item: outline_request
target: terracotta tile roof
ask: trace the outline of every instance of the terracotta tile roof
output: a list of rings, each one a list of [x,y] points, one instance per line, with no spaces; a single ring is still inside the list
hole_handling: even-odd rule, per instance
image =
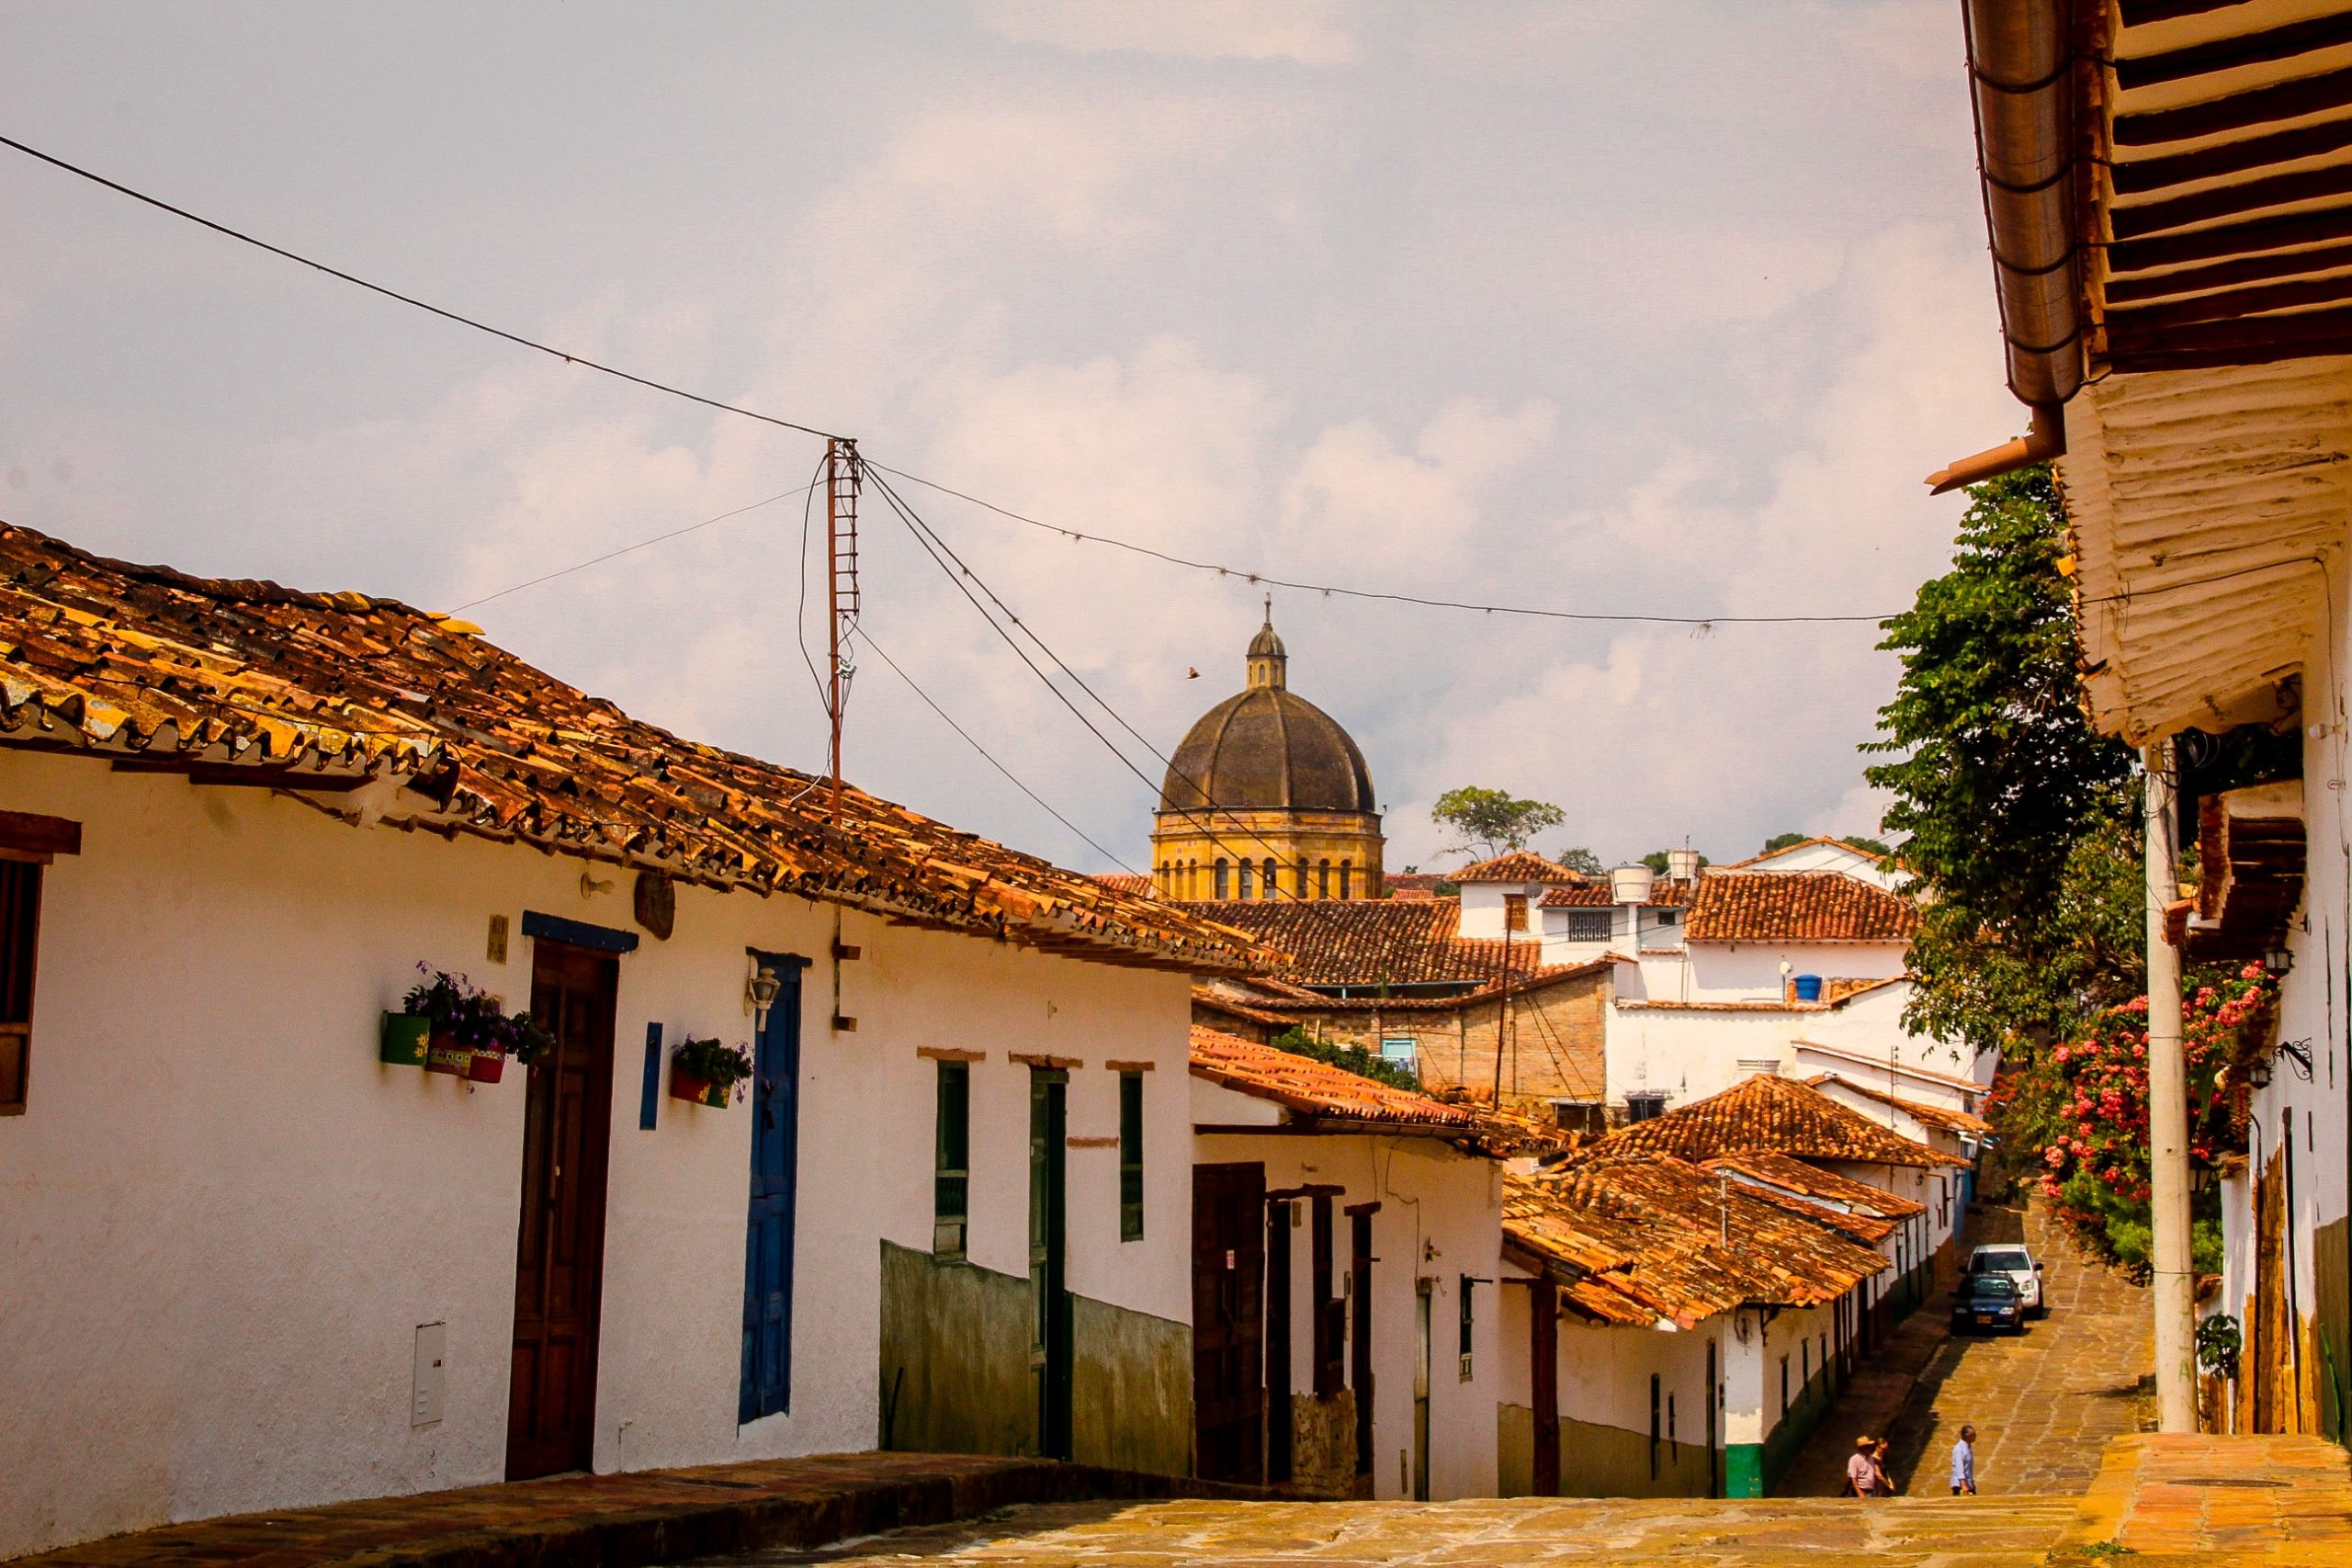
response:
[[[1507,953],[1513,973],[1525,976],[1537,962],[1541,942],[1530,936],[1510,942],[1458,938],[1460,908],[1453,900],[1417,901],[1389,899],[1303,900],[1282,899],[1186,902],[1182,908],[1248,933],[1295,959],[1285,977],[1304,985],[1395,986],[1433,983],[1481,983],[1502,973]]]
[[[1817,1089],[1830,1083],[1899,1111],[1925,1125],[1964,1136],[1979,1138],[1989,1136],[1993,1131],[1990,1122],[1970,1113],[1903,1098],[1840,1075],[1824,1073],[1805,1079],[1807,1085]]]
[[[1806,1085],[1770,1074],[1758,1074],[1724,1091],[1612,1132],[1603,1144],[1628,1150],[1648,1150],[1697,1161],[1745,1149],[1772,1150],[1806,1159],[1923,1167],[1964,1166],[1967,1162],[1896,1134]]]
[[[1551,888],[1540,901],[1540,908],[1564,908],[1615,907],[1616,902],[1611,886],[1605,878],[1577,886]],[[1654,877],[1650,896],[1643,901],[1644,907],[1679,908],[1690,905],[1693,885],[1690,879],[1673,879]]]
[[[1518,883],[1579,884],[1588,880],[1585,876],[1544,857],[1527,851],[1514,851],[1483,862],[1475,863],[1451,874],[1449,879],[1458,884],[1475,882],[1513,882]]]
[[[1436,895],[1432,889],[1414,887],[1390,888],[1389,897],[1396,900],[1430,902],[1435,900]]]
[[[1306,1119],[1391,1124],[1408,1129],[1470,1134],[1478,1124],[1472,1111],[1351,1073],[1338,1066],[1195,1024],[1191,1031],[1191,1070],[1193,1075],[1247,1095],[1273,1102]]]
[[[1157,895],[1150,877],[1147,874],[1122,873],[1092,873],[1093,880],[1118,892],[1137,897],[1152,897]]]
[[[1666,1318],[1686,1328],[1743,1304],[1812,1305],[1830,1301],[1892,1266],[1883,1256],[1836,1234],[1849,1216],[1831,1213],[1798,1199],[1772,1199],[1670,1156],[1612,1153],[1604,1143],[1532,1178],[1506,1174],[1504,1220],[1507,1255],[1582,1287],[1570,1303],[1605,1322],[1632,1323]]]
[[[1884,1219],[1903,1219],[1926,1213],[1928,1205],[1776,1151],[1751,1148],[1703,1161],[1705,1168],[1727,1168],[1806,1196],[1868,1211]]]
[[[1437,874],[1403,872],[1383,874],[1382,888],[1392,897],[1414,892],[1434,897],[1438,885],[1450,879]]]
[[[1132,896],[850,788],[832,828],[824,780],[670,735],[522,662],[462,623],[356,592],[310,593],[255,581],[213,581],[96,558],[29,530],[0,524],[0,742],[83,750],[123,763],[351,796],[372,814],[404,826],[533,843],[551,851],[663,872],[695,885],[784,892],[872,910],[904,922],[978,933],[1106,961],[1204,973],[1261,966],[1274,958],[1192,909]]]
[[[1917,932],[1918,911],[1908,899],[1842,873],[1826,870],[1804,872],[1746,872],[1702,876],[1685,929],[1687,941],[1906,942]]]

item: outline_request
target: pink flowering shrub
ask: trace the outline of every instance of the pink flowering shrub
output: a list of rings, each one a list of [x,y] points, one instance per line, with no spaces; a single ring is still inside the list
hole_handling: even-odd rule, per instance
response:
[[[2054,1213],[2089,1251],[2139,1273],[2147,1269],[2150,1256],[2146,999],[2143,996],[2100,1014],[2086,1035],[2006,1068],[1996,1097],[2012,1137],[2026,1122],[2041,1139],[2039,1188]],[[2276,983],[2256,963],[2197,984],[2184,998],[2184,1044],[2188,1081],[2190,1169],[2211,1169],[2228,1136],[2228,1109],[2216,1085],[2245,1029],[2256,1025],[2276,995]],[[2199,1216],[2194,1241],[2197,1269],[2219,1268],[2217,1213]]]

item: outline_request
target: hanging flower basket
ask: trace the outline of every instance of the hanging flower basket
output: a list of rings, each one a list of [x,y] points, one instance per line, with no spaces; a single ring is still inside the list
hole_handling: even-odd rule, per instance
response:
[[[474,1051],[472,1047],[459,1043],[453,1032],[436,1031],[430,1035],[425,1066],[428,1072],[462,1077],[469,1076]]]
[[[553,1045],[552,1038],[527,1012],[506,1014],[497,999],[476,987],[464,976],[450,975],[420,963],[417,969],[426,977],[413,987],[404,999],[405,1014],[387,1016],[387,1052],[394,1022],[405,1031],[421,1028],[427,1032],[423,1061],[428,1071],[466,1077],[473,1083],[501,1082],[506,1058],[511,1055],[527,1066]]]
[[[752,1074],[752,1059],[746,1046],[727,1047],[714,1038],[684,1042],[672,1059],[671,1097],[722,1109],[737,1095],[739,1085]]]
[[[426,1065],[431,1022],[425,1017],[406,1013],[388,1012],[383,1014],[379,1040],[379,1062],[389,1065],[422,1067]]]

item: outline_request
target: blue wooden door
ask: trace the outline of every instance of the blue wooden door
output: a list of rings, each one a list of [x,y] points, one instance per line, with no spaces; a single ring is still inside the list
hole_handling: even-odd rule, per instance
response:
[[[752,1123],[739,1425],[789,1409],[797,1136],[797,1096],[802,958],[760,953],[757,961],[773,966],[781,986],[757,1039],[751,1107]]]

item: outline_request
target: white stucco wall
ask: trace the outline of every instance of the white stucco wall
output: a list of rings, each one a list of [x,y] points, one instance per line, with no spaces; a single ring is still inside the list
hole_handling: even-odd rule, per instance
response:
[[[1940,1062],[1946,1046],[1905,1032],[1900,1019],[1910,986],[1900,982],[1856,996],[1836,1006],[1740,1009],[1625,1006],[1630,998],[1621,989],[1606,1018],[1605,1062],[1608,1097],[1620,1101],[1630,1092],[1663,1089],[1676,1105],[1727,1089],[1754,1073],[1742,1063],[1775,1062],[1783,1074],[1798,1066],[1797,1042],[1821,1041],[1883,1057],[1891,1048],[1908,1060],[1933,1052]],[[1631,966],[1617,967],[1622,987]]]
[[[1751,864],[1709,868],[1712,874],[1735,874],[1746,872],[1790,873],[1814,871],[1836,871],[1893,891],[1901,879],[1901,874],[1883,870],[1878,857],[1835,841],[1801,844],[1758,858]]]
[[[1826,978],[1872,979],[1893,978],[1905,974],[1907,944],[1901,942],[1730,942],[1707,941],[1688,943],[1687,993],[1671,999],[1696,1001],[1779,1000],[1784,997],[1782,962],[1789,964],[1788,976],[1815,975]]]
[[[497,1481],[503,1470],[525,1082],[479,1086],[376,1062],[377,1022],[426,963],[468,973],[520,1007],[530,991],[526,908],[631,931],[628,874],[594,867],[613,891],[583,895],[581,862],[468,839],[351,827],[269,792],[116,773],[88,761],[0,750],[0,806],[83,820],[84,853],[58,860],[45,881],[29,1113],[0,1121],[0,1345],[6,1346],[7,1418],[0,1421],[0,1555],[203,1515]],[[1118,1243],[1115,1150],[1070,1150],[1069,1286],[1080,1293],[1177,1321],[1189,1321],[1188,979],[1089,964],[849,915],[841,934],[865,956],[842,967],[842,1005],[858,1032],[831,1032],[832,910],[802,900],[679,888],[674,937],[620,959],[595,1451],[599,1471],[872,1447],[877,1430],[878,1241],[930,1247],[933,1071],[922,1044],[985,1051],[973,1071],[972,1258],[994,1269],[1026,1272],[1027,1074],[1009,1051],[1071,1055],[1070,1134],[1114,1134],[1117,1089],[1105,1059],[1147,1060],[1147,1239]],[[751,1111],[661,1100],[657,1130],[638,1127],[645,1026],[745,1041],[745,947],[814,955],[804,990],[791,1412],[736,1427]],[[447,1324],[447,1414],[431,1427],[409,1425],[413,1332]],[[509,962],[484,961],[490,916],[513,923]]]
[[[1459,1276],[1496,1280],[1500,1247],[1500,1167],[1489,1159],[1463,1155],[1440,1140],[1413,1136],[1216,1134],[1196,1137],[1194,1157],[1200,1163],[1263,1162],[1269,1190],[1329,1183],[1346,1187],[1334,1202],[1333,1289],[1339,1292],[1349,1266],[1350,1221],[1340,1209],[1375,1200],[1383,1205],[1374,1216],[1374,1483],[1379,1498],[1410,1496],[1418,1281],[1430,1280],[1431,1348],[1430,1489],[1432,1499],[1495,1495],[1497,1485],[1496,1408],[1505,1385],[1498,1335],[1502,1308],[1498,1284],[1474,1284],[1473,1376],[1459,1377]],[[1312,1393],[1312,1228],[1306,1201],[1300,1201],[1293,1236],[1292,1364],[1295,1393]],[[1195,1111],[1204,1124],[1239,1125],[1261,1100],[1196,1080]]]

